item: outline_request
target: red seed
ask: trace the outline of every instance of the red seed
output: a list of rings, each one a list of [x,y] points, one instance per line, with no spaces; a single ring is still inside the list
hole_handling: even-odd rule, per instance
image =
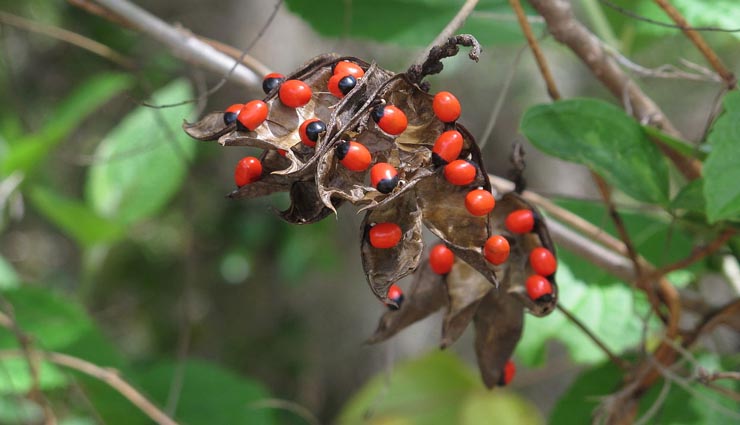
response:
[[[372,161],[371,155],[368,149],[363,145],[354,141],[345,142],[339,145],[335,149],[335,154],[338,158],[344,167],[352,171],[358,172],[366,170]]]
[[[299,127],[299,136],[303,144],[310,147],[315,147],[317,141],[320,134],[326,131],[326,125],[320,120],[316,118],[312,118],[303,122]]]
[[[334,65],[333,74],[345,76],[346,75],[351,75],[358,79],[364,76],[364,70],[360,66],[353,62],[347,60],[338,62]]]
[[[549,276],[555,273],[557,268],[557,261],[552,252],[545,248],[541,247],[534,248],[529,256],[530,264],[535,272],[536,273],[543,276]]]
[[[381,163],[377,163],[371,168],[370,173],[371,185],[376,188],[380,192],[386,194],[391,192],[397,185],[399,180],[397,170],[392,165],[382,162]]]
[[[495,235],[487,239],[484,248],[484,257],[490,262],[495,265],[503,264],[508,258],[510,251],[510,246],[507,240],[503,236]]]
[[[223,120],[226,125],[231,125],[235,123],[237,119],[238,114],[244,106],[243,104],[233,104],[226,109],[224,113]]]
[[[339,88],[339,82],[345,75],[335,74],[328,79],[327,87],[331,94],[340,99],[344,97],[344,95]]]
[[[535,222],[533,211],[528,209],[520,209],[511,212],[505,220],[505,225],[508,230],[516,234],[523,234],[531,232],[534,228]]]
[[[262,170],[262,165],[259,159],[250,156],[242,158],[238,163],[235,169],[234,175],[234,179],[237,186],[241,187],[247,184],[257,181],[261,178]]]
[[[391,135],[399,135],[407,128],[408,122],[407,118],[404,112],[394,105],[380,105],[372,111],[372,116],[374,120],[383,131]]]
[[[400,287],[396,284],[392,284],[389,288],[387,294],[387,298],[397,304],[397,307],[390,304],[386,303],[387,306],[393,310],[396,310],[401,307],[404,299],[404,294]]]
[[[474,216],[484,216],[494,209],[495,205],[495,200],[491,192],[483,189],[476,189],[471,191],[466,195],[465,202],[466,209]]]
[[[265,121],[268,115],[269,109],[268,105],[264,102],[260,100],[252,100],[244,105],[237,117],[237,122],[250,131],[254,131],[258,127]]]
[[[277,87],[283,82],[285,81],[285,75],[278,73],[271,73],[266,75],[263,79],[262,85],[263,91],[267,94],[269,93]]]
[[[387,222],[385,223],[378,223],[369,230],[369,237],[370,243],[373,247],[381,249],[386,249],[395,247],[400,241],[402,237],[402,229],[396,224]]]
[[[507,385],[514,379],[516,372],[516,368],[514,363],[510,360],[508,360],[505,365],[503,370],[502,377],[503,385]]]
[[[453,252],[448,247],[443,244],[437,244],[430,250],[429,263],[432,271],[437,274],[444,275],[450,272],[454,264],[455,257]]]
[[[535,274],[528,277],[525,283],[525,287],[528,295],[531,300],[536,301],[545,296],[550,295],[553,293],[552,286],[548,279],[540,275]]]
[[[472,183],[475,179],[477,171],[474,165],[467,161],[463,160],[456,160],[451,162],[444,167],[444,175],[447,181],[454,185],[463,186]]]
[[[433,101],[433,110],[438,119],[446,123],[453,122],[458,119],[461,113],[461,106],[457,98],[452,93],[445,91],[435,94]]]
[[[463,137],[461,133],[455,130],[442,132],[438,138],[437,138],[433,147],[432,152],[448,163],[457,159],[462,151],[463,143]]]
[[[312,94],[311,88],[305,83],[299,80],[287,80],[280,86],[279,93],[279,98],[283,104],[289,107],[296,108],[304,106],[311,100]]]

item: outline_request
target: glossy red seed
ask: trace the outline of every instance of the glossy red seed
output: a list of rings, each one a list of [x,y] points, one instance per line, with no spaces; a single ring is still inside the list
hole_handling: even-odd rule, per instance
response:
[[[452,93],[445,91],[436,94],[433,99],[433,105],[432,103],[433,110],[438,119],[446,123],[453,122],[458,119],[461,113],[461,106],[457,98]]]
[[[315,147],[317,141],[320,134],[327,130],[324,122],[316,118],[312,118],[303,122],[299,127],[299,135],[301,140],[304,145],[311,147]]]
[[[369,230],[369,237],[370,243],[373,247],[381,249],[386,249],[395,247],[400,241],[402,237],[402,229],[396,224],[387,222],[385,223],[378,223]]]
[[[296,108],[304,106],[311,100],[312,94],[311,88],[305,83],[299,80],[288,80],[283,82],[279,90],[279,98],[283,104],[289,107]]]
[[[408,121],[406,115],[401,109],[393,105],[385,105],[387,106],[377,108],[373,113],[373,118],[380,128],[385,132],[391,135],[399,135],[408,127]]]
[[[547,249],[542,247],[538,247],[533,249],[529,256],[530,264],[535,272],[536,273],[543,276],[549,276],[555,273],[557,266],[557,262],[554,255]]]
[[[342,99],[344,95],[339,88],[339,81],[347,75],[335,74],[329,78],[327,85],[329,92],[336,97]]]
[[[358,79],[364,76],[364,70],[360,66],[353,62],[349,61],[340,61],[335,64],[333,71],[333,75],[351,75]]]
[[[269,109],[268,105],[264,102],[260,100],[252,100],[244,105],[237,117],[237,120],[242,126],[251,131],[255,130],[258,127],[265,121],[268,115]]]
[[[234,179],[237,186],[241,187],[247,184],[252,183],[260,179],[262,172],[262,165],[259,159],[250,156],[242,158],[238,163],[235,169],[234,175]]]
[[[465,205],[468,212],[475,216],[484,216],[494,209],[495,205],[495,199],[490,191],[482,189],[475,189],[468,193],[465,198]]]
[[[231,125],[235,123],[238,115],[241,110],[244,106],[243,104],[234,104],[225,109],[223,120],[226,125]]]
[[[502,377],[502,384],[507,385],[512,382],[515,376],[516,372],[516,368],[514,363],[510,360],[508,360],[505,365],[503,370]]]
[[[447,181],[454,185],[462,186],[470,184],[475,180],[476,174],[476,169],[474,165],[464,160],[456,160],[451,162],[444,167],[444,176]]]
[[[444,132],[437,138],[433,147],[432,152],[436,154],[443,160],[448,163],[457,159],[462,151],[463,143],[463,137],[461,133],[455,130],[451,130]]]
[[[278,149],[277,151],[279,155],[284,156],[282,157],[286,156],[287,152],[287,151],[282,149]]]
[[[490,262],[495,265],[503,264],[508,258],[510,251],[510,246],[507,240],[503,236],[495,235],[487,239],[484,248],[484,257]]]
[[[442,275],[449,273],[453,267],[455,258],[454,254],[448,247],[443,244],[437,244],[430,250],[429,263],[431,268],[434,273]]]
[[[551,295],[553,291],[552,286],[548,279],[540,275],[535,274],[528,277],[525,283],[525,287],[528,295],[531,300],[535,301],[546,295]]]
[[[397,185],[399,180],[397,170],[392,165],[382,162],[381,163],[377,163],[371,168],[370,173],[371,185],[376,188],[380,192],[386,194],[391,192]]]
[[[389,288],[387,294],[387,298],[397,304],[397,307],[390,304],[386,304],[390,308],[394,310],[400,308],[404,300],[404,296],[403,292],[399,286],[393,283]]]
[[[266,75],[263,79],[262,86],[263,90],[266,94],[269,93],[282,83],[285,79],[285,75],[278,73],[271,73]]]
[[[363,145],[354,141],[350,141],[338,146],[335,151],[337,156],[344,167],[352,171],[358,172],[366,170],[372,161],[371,155],[368,149]]]
[[[528,209],[520,209],[511,212],[505,220],[505,225],[508,230],[516,234],[522,234],[531,232],[534,228],[535,223],[533,211]]]

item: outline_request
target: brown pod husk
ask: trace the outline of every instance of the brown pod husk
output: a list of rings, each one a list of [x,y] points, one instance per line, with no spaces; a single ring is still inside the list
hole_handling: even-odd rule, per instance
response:
[[[482,299],[491,291],[495,289],[486,278],[465,262],[457,260],[446,278],[446,284],[449,301],[449,307],[443,321],[441,348],[446,348],[457,340],[467,327],[477,310]]]
[[[387,298],[387,291],[390,286],[417,268],[423,250],[421,213],[416,204],[413,194],[397,198],[394,202],[388,204],[383,208],[376,208],[366,214],[362,224],[363,234],[361,246],[362,261],[369,285],[374,294],[383,302],[395,306],[395,302]],[[402,239],[397,245],[391,248],[375,248],[370,244],[369,233],[372,224],[386,222],[394,223],[400,226],[402,233]]]

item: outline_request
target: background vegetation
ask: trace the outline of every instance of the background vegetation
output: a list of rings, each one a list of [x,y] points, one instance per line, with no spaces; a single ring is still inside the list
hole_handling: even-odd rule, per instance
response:
[[[230,83],[197,102],[157,110],[142,103],[169,104],[197,97],[223,77],[190,64],[149,37],[76,6],[96,4],[92,1],[1,0],[0,5],[0,395],[0,424],[58,423],[67,425],[152,423],[150,418],[121,394],[142,394],[178,422],[193,424],[360,423],[381,424],[487,424],[588,423],[598,405],[632,379],[666,340],[665,328],[647,299],[645,288],[564,249],[559,249],[561,302],[616,354],[636,367],[622,371],[585,333],[559,311],[543,319],[527,317],[524,336],[515,354],[519,375],[508,388],[485,391],[472,367],[471,334],[443,353],[436,350],[439,323],[420,323],[382,346],[363,346],[384,308],[366,288],[357,253],[359,219],[350,208],[314,226],[286,226],[269,209],[287,203],[283,197],[240,202],[223,199],[232,186],[233,164],[250,151],[197,143],[180,131],[181,121],[233,103],[263,96],[259,87]],[[481,0],[460,31],[474,34],[486,49],[478,65],[461,57],[448,60],[443,74],[431,78],[432,91],[451,90],[463,101],[463,122],[485,144],[484,157],[491,173],[506,177],[511,142],[525,142],[528,187],[614,236],[618,233],[588,171],[595,170],[615,191],[612,197],[636,251],[659,270],[688,257],[693,260],[664,270],[680,298],[682,333],[670,341],[678,352],[641,399],[637,416],[645,423],[717,424],[738,421],[740,390],[736,374],[740,367],[738,328],[740,191],[740,97],[678,29],[634,18],[608,5],[663,23],[673,22],[650,0],[572,0],[577,17],[602,39],[625,69],[676,125],[680,138],[641,126],[571,52],[547,35],[545,23],[531,7],[526,10],[564,100],[552,104],[508,1]],[[457,13],[463,2],[446,0],[321,1],[287,0],[272,21],[273,2],[151,1],[138,3],[166,21],[240,49],[250,45],[263,25],[270,24],[248,53],[271,69],[287,73],[317,53],[332,51],[373,60],[386,69],[403,71]],[[733,29],[740,21],[740,7],[732,0],[673,0],[690,25]],[[730,70],[738,70],[740,32],[702,31],[702,35]],[[653,143],[656,138],[703,166],[700,179],[687,178]],[[62,28],[113,49],[101,56],[69,43],[74,38]],[[693,329],[718,316],[727,324],[701,332],[696,344],[680,348]],[[112,389],[120,377],[133,387]],[[678,66],[683,74],[661,67]]]

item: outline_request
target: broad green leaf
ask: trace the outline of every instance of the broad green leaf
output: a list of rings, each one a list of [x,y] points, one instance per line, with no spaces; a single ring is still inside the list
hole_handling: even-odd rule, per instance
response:
[[[463,403],[460,420],[454,423],[465,425],[477,425],[491,423],[494,417],[496,425],[532,425],[545,424],[539,413],[539,409],[528,401],[511,392],[502,390],[498,391],[483,391],[472,393]]]
[[[440,351],[435,351],[420,358],[411,360],[394,366],[392,373],[388,375],[381,373],[373,378],[345,405],[338,418],[337,423],[343,425],[366,424],[379,425],[391,420],[402,421],[411,425],[419,424],[442,425],[458,423],[464,401],[473,393],[482,389],[479,378],[452,353]],[[370,418],[365,416],[371,412]]]
[[[24,333],[29,335],[40,348],[54,350],[62,348],[76,340],[92,326],[89,318],[83,309],[77,304],[58,295],[47,289],[25,286],[4,291],[0,295],[12,305],[17,324]],[[17,342],[13,333],[0,327],[0,347],[7,348],[17,348]]]
[[[362,38],[416,47],[425,47],[432,41],[457,13],[464,2],[463,0],[391,0],[363,1],[349,3],[343,0],[330,0],[318,2],[309,0],[287,0],[288,9],[303,18],[319,33],[325,36]],[[523,40],[519,27],[508,3],[494,0],[482,0],[458,33],[471,33],[483,44],[506,43],[517,42]],[[534,24],[534,31],[538,33],[543,24]]]
[[[232,372],[210,363],[196,360],[188,360],[185,364],[175,418],[183,423],[194,425],[223,424],[236,425],[275,424],[273,411],[265,408],[249,407],[252,404],[270,396],[261,384],[250,378],[239,376]],[[161,405],[166,402],[175,375],[178,371],[178,365],[174,361],[156,365],[139,374],[136,380],[146,393]]]
[[[97,148],[95,157],[103,159],[91,167],[86,186],[86,197],[88,202],[99,215],[126,223],[132,223],[155,214],[166,205],[179,189],[185,177],[189,162],[193,157],[196,145],[180,128],[182,121],[190,116],[193,110],[193,105],[189,104],[171,108],[154,109],[143,106],[138,107],[124,118],[105,138]],[[178,80],[157,91],[150,102],[157,104],[167,104],[177,102],[194,97],[190,86],[185,80]]]
[[[19,395],[0,395],[0,423],[7,425],[23,425],[39,423],[43,423],[44,415],[43,408],[36,403]]]
[[[37,186],[31,189],[29,196],[36,209],[58,226],[67,234],[76,240],[80,245],[89,247],[97,243],[114,241],[123,236],[125,230],[123,226],[100,216],[90,209],[90,207],[80,201],[69,198],[41,186]]]
[[[703,193],[704,185],[703,177],[690,182],[684,186],[672,200],[670,206],[670,210],[683,210],[705,214],[706,204]]]
[[[736,0],[671,0],[671,4],[684,16],[691,26],[710,26],[728,29],[740,29],[740,9]],[[673,23],[663,10],[652,2],[640,1],[636,12],[641,15],[660,22]],[[647,34],[656,35],[679,34],[681,30],[656,25],[645,22],[639,22],[635,25],[639,31]],[[740,33],[733,32],[728,34],[740,39]]]
[[[44,119],[46,123],[42,129],[37,133],[11,143],[11,150],[0,162],[0,175],[7,175],[16,170],[28,172],[38,165],[50,151],[83,121],[87,117],[96,112],[113,97],[129,87],[133,81],[130,76],[123,74],[102,74],[91,78],[85,82],[56,107],[53,114],[49,117],[38,117]]]
[[[20,279],[13,268],[11,264],[0,255],[0,290],[18,287],[20,284]]]
[[[566,264],[560,260],[556,277],[559,285],[559,303],[589,327],[613,352],[620,354],[633,347],[640,341],[642,324],[638,314],[642,309],[635,303],[630,288],[624,284],[618,283],[607,285],[588,284],[575,278]],[[540,364],[544,358],[546,344],[553,339],[562,342],[568,349],[574,363],[594,364],[602,361],[607,357],[600,348],[558,310],[549,315],[543,318],[527,315],[525,319],[524,334],[515,352],[518,360],[530,365]]]
[[[0,395],[13,394],[26,394],[31,390],[33,381],[29,369],[28,361],[22,357],[10,358],[0,360]],[[63,372],[54,365],[47,362],[42,361],[38,363],[38,377],[39,388],[43,390],[51,390],[63,387],[67,384],[67,380]]]
[[[611,184],[637,200],[651,203],[666,204],[668,200],[668,169],[665,161],[658,149],[646,136],[639,124],[614,105],[595,99],[574,99],[534,106],[524,113],[521,123],[521,130],[534,145],[544,152],[565,160],[582,164],[601,175]]]
[[[571,385],[565,394],[559,398],[550,415],[549,424],[554,425],[588,424],[593,422],[592,415],[593,411],[598,405],[602,397],[617,390],[617,386],[622,378],[621,371],[611,363],[605,363],[582,372]]]
[[[740,168],[740,117],[740,91],[731,91],[724,97],[724,113],[716,120],[708,139],[713,147],[704,165],[704,196],[706,200],[707,216],[711,224],[724,219],[740,220]]]
[[[694,146],[688,142],[664,133],[657,128],[647,125],[643,125],[642,128],[647,135],[660,141],[683,155],[690,157],[695,157],[701,160],[706,159],[706,153],[701,150],[698,146]]]

